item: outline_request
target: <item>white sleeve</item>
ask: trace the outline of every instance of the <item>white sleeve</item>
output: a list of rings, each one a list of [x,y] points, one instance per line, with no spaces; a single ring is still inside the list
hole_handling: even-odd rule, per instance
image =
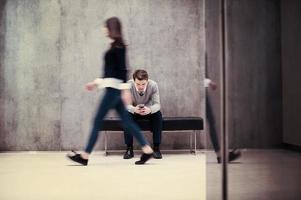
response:
[[[131,88],[131,84],[129,83],[121,83],[120,86],[120,90],[130,89]]]
[[[155,91],[151,97],[151,99],[153,104],[151,107],[150,105],[151,113],[155,113],[159,111],[161,107],[160,102],[160,98],[158,86],[156,83],[155,87]]]
[[[132,113],[133,115],[135,111],[135,107],[132,105],[127,105],[126,107],[128,112]]]
[[[96,78],[93,82],[96,84],[99,89],[100,89],[104,88],[109,87],[121,90],[130,89],[130,83],[122,83],[122,80],[114,78]]]
[[[204,87],[207,87],[205,88],[209,87],[209,86],[212,81],[210,79],[206,78],[205,77],[204,83]]]
[[[96,78],[93,82],[96,84],[99,89],[103,88],[103,79],[101,78]]]

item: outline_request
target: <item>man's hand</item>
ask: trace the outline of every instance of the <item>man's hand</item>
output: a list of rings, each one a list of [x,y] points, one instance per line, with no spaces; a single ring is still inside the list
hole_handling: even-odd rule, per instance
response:
[[[96,84],[94,82],[90,82],[85,85],[86,90],[91,91],[95,89],[96,88]]]
[[[217,88],[217,84],[215,82],[211,81],[209,84],[209,86],[212,90],[216,90]]]
[[[142,110],[138,105],[134,107],[134,113],[141,115]]]
[[[144,106],[141,110],[142,110],[141,115],[147,115],[151,113],[151,109],[148,107]]]
[[[142,115],[146,115],[151,113],[151,109],[148,107],[144,106],[143,108],[139,107],[139,106],[138,104],[135,108],[134,112],[137,114]]]

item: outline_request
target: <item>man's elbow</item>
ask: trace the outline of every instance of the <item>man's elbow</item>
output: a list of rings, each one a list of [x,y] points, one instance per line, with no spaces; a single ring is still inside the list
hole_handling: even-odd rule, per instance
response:
[[[160,104],[158,104],[157,107],[158,110],[162,109],[161,108]]]

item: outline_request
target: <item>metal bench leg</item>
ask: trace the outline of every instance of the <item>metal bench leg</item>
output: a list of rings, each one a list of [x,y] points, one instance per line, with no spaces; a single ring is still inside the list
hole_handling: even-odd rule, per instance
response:
[[[192,153],[193,152],[192,149],[192,133],[193,135],[192,131],[190,134],[190,152]]]
[[[105,145],[104,143],[105,149],[105,156],[109,155],[108,154],[107,147],[107,131],[104,131],[104,141]]]
[[[196,135],[197,137],[197,132],[198,131],[194,130],[194,152],[196,155],[197,146],[197,142]]]

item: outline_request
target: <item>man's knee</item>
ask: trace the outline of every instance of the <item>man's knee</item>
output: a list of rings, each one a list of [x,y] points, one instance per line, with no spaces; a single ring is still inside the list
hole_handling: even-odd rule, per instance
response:
[[[161,120],[162,122],[162,113],[159,111],[155,112],[157,113],[152,113],[151,116],[153,119]]]

